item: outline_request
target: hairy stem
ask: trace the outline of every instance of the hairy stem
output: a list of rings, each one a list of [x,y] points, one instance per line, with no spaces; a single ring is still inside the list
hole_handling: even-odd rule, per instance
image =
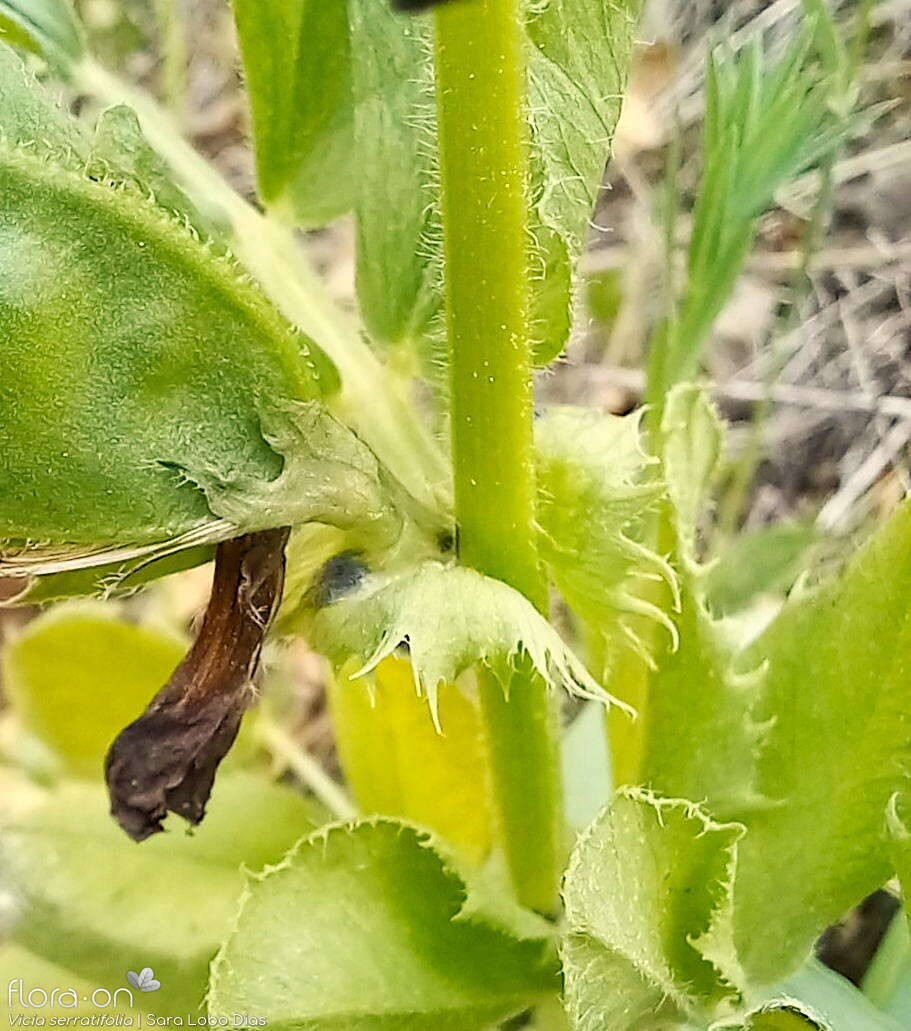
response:
[[[532,387],[529,330],[528,161],[524,43],[519,0],[478,0],[441,6],[436,13],[436,86],[440,140],[448,339],[450,354],[451,430],[459,553],[462,562],[519,590],[544,611],[548,594],[538,563],[534,519],[535,487],[532,428]],[[507,685],[482,670],[479,683],[494,777],[494,793],[503,845],[516,893],[521,902],[547,913],[556,906],[561,814],[555,726],[545,683],[521,662]]]

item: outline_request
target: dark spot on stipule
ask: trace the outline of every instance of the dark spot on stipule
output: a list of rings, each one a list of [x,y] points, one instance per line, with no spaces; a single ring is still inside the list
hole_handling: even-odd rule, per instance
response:
[[[281,599],[285,565],[284,550],[291,530],[284,528],[244,535],[218,545],[211,596],[194,644],[163,689],[153,699],[143,714],[117,737],[106,756],[105,771],[113,817],[133,840],[141,841],[163,830],[162,822],[170,810],[195,825],[202,821],[218,766],[234,742],[244,714],[253,696],[253,683],[265,635]]]
[[[316,577],[311,591],[310,604],[315,608],[321,608],[338,601],[355,590],[367,574],[369,570],[360,552],[349,550],[335,555],[324,564]]]
[[[458,536],[457,528],[441,530],[437,536],[437,545],[440,552],[445,555],[451,554],[457,552]]]

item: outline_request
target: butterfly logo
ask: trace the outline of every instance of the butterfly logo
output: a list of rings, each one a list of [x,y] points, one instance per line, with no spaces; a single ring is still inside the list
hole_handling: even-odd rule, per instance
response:
[[[133,988],[143,992],[151,992],[160,989],[160,982],[154,976],[153,970],[149,967],[144,967],[138,974],[134,971],[127,971],[127,979],[129,983]]]

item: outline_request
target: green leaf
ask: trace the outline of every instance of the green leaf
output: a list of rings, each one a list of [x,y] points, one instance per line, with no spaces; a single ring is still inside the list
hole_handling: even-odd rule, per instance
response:
[[[118,620],[106,607],[85,605],[58,609],[30,623],[23,632],[8,643],[2,651],[3,680],[10,702],[26,728],[50,747],[66,771],[80,777],[101,778],[105,753],[118,733],[143,711],[149,700],[167,680],[185,654],[182,643],[160,633]]]
[[[478,662],[491,670],[505,685],[519,655],[526,654],[536,672],[552,685],[582,696],[610,700],[550,625],[523,595],[503,583],[464,567],[427,560],[408,570],[365,574],[354,592],[329,603],[311,594],[308,599],[317,606],[297,613],[297,628],[304,631],[313,646],[340,666],[353,659],[364,663],[352,676],[368,674],[402,645],[407,644],[417,690],[426,697],[436,724],[440,725],[437,700],[439,686],[452,683]]]
[[[651,1029],[660,1021],[662,1027],[711,1027],[712,1031],[775,1031],[815,1027],[825,1031],[898,1031],[898,1024],[876,1009],[854,986],[813,960],[783,982],[761,991],[750,985],[737,955],[734,938],[735,902],[741,857],[749,839],[742,823],[717,824],[702,808],[683,801],[663,799],[638,789],[625,789],[580,840],[570,864],[565,886],[568,928],[563,946],[568,1008],[576,1029]]]
[[[703,389],[690,383],[675,387],[668,397],[660,430],[663,470],[672,506],[672,520],[675,525],[676,549],[681,563],[694,568],[696,562],[696,538],[709,489],[717,471],[724,445],[723,427],[716,409]]]
[[[356,205],[357,259],[357,290],[361,313],[369,332],[378,342],[393,343],[418,339],[442,302],[442,231],[440,226],[435,104],[433,89],[432,41],[428,17],[404,17],[392,11],[390,5],[369,0],[349,0],[356,141],[360,181]]]
[[[185,193],[175,182],[167,165],[146,140],[136,114],[130,107],[120,104],[103,111],[96,124],[89,173],[93,177],[121,178],[153,197],[157,205],[186,219],[199,235],[220,252],[225,249],[218,243],[223,228],[202,214]]]
[[[537,361],[544,365],[562,351],[572,326],[575,266],[589,236],[591,219],[621,109],[632,51],[633,34],[641,8],[640,0],[553,0],[536,6],[529,16],[529,102],[533,164],[532,199],[537,261],[544,267],[544,277],[533,305],[533,317],[537,330]]]
[[[364,815],[379,814],[401,818],[433,830],[472,861],[480,862],[490,850],[492,822],[488,792],[488,772],[477,700],[466,685],[447,683],[440,685],[437,697],[441,734],[433,723],[426,702],[416,689],[411,665],[406,658],[391,656],[380,663],[372,676],[353,682],[344,668],[333,679],[331,697],[337,744],[346,778]]]
[[[836,113],[847,118],[856,105],[858,97],[857,76],[859,63],[863,58],[869,30],[869,8],[862,5],[857,13],[857,34],[850,44],[841,32],[835,12],[822,0],[802,0],[805,11],[812,21],[815,32],[814,39],[816,50],[827,73],[831,104]]]
[[[876,1009],[851,983],[813,959],[809,961],[795,974],[782,984],[771,990],[769,1000],[755,1007],[743,1018],[730,1022],[723,1021],[712,1027],[712,1031],[824,1031],[899,1031],[899,1025]]]
[[[86,784],[66,784],[49,795],[46,803],[29,816],[3,820],[4,884],[20,899],[20,915],[11,935],[17,944],[45,962],[57,965],[72,975],[108,987],[124,983],[125,970],[152,966],[163,989],[154,995],[136,994],[136,1004],[154,1012],[183,1016],[196,1012],[204,992],[209,962],[231,925],[243,883],[240,865],[256,868],[277,860],[302,835],[313,828],[312,810],[301,798],[256,776],[234,774],[216,783],[205,825],[193,832],[162,834],[137,849],[110,820],[105,789]]]
[[[357,183],[364,167],[351,158],[354,141],[348,18],[346,0],[232,0],[252,115],[259,193],[267,207],[303,226],[321,226],[353,207]],[[382,47],[378,47],[377,59],[385,58]]]
[[[39,54],[64,71],[79,61],[84,54],[85,46],[84,36],[69,0],[0,0],[0,39]]]
[[[716,824],[700,806],[632,789],[623,791],[580,838],[569,865],[564,887],[567,927],[562,944],[567,1008],[576,1031],[630,1031],[655,1027],[660,1020],[671,1027],[691,1019],[709,1018],[716,1008],[736,1000],[736,991],[699,949],[726,911],[736,864],[737,845],[744,829],[738,824]]]
[[[761,801],[755,785],[756,753],[763,728],[754,716],[761,676],[759,665],[740,673],[734,667],[735,649],[723,626],[711,618],[705,603],[706,570],[696,560],[696,539],[703,506],[722,451],[722,429],[716,413],[703,391],[683,384],[669,393],[660,435],[669,503],[659,530],[661,543],[668,548],[680,581],[679,612],[676,616],[677,647],[652,648],[653,666],[641,704],[641,750],[638,770],[632,773],[640,783],[666,795],[703,800],[714,813],[725,818]]]
[[[642,526],[656,510],[665,486],[649,474],[655,462],[643,452],[639,415],[616,417],[578,408],[553,407],[535,423],[539,499],[536,515],[541,532],[539,544],[541,557],[558,589],[573,611],[606,642],[633,631],[627,616],[645,616],[662,625],[673,635],[675,629],[664,611],[642,599],[642,581],[662,580],[675,587],[675,574],[666,561],[638,541]]]
[[[911,924],[906,904],[894,916],[864,976],[862,986],[864,994],[876,1007],[900,1026],[905,1028],[911,1021]],[[907,879],[906,870],[900,870],[899,875]]]
[[[64,113],[26,70],[22,62],[8,46],[0,41],[0,137],[5,145],[27,147],[43,156],[48,156],[75,169],[85,166],[91,153],[90,141],[79,123]]]
[[[373,0],[354,0],[350,9],[356,135],[362,183],[358,206],[358,294],[366,325],[378,340],[389,343],[409,342],[435,331],[433,319],[442,305],[442,236],[440,229],[431,25],[427,16],[403,18]],[[564,0],[535,6],[528,19],[529,103],[533,172],[530,194],[534,240],[532,259],[536,273],[532,317],[537,363],[545,364],[563,349],[571,326],[573,270],[584,244],[619,110],[626,78],[639,0]]]
[[[710,409],[693,388],[679,387],[670,395],[663,427],[665,479],[677,518],[668,515],[669,543],[681,580],[680,648],[675,652],[655,653],[656,670],[649,675],[645,706],[639,707],[643,733],[640,765],[634,773],[645,785],[665,793],[708,800],[713,813],[745,823],[748,831],[740,845],[729,928],[720,924],[700,947],[729,971],[729,979],[743,986],[772,984],[802,963],[822,929],[887,879],[895,862],[884,833],[887,808],[894,794],[906,788],[909,772],[906,690],[911,564],[911,508],[905,504],[860,552],[837,581],[794,595],[772,627],[743,655],[726,639],[726,625],[711,620],[703,603],[705,571],[695,560],[693,535],[699,523],[699,501],[718,452]]]
[[[783,592],[791,587],[804,567],[808,550],[820,541],[820,532],[811,525],[796,523],[781,523],[768,526],[756,531],[740,533],[711,566],[706,577],[706,600],[710,609],[717,615],[727,615],[743,609],[763,594]]]
[[[24,74],[17,60],[6,49],[0,50],[1,128],[7,138],[0,148],[0,333],[5,374],[0,389],[0,538],[22,545],[22,561],[4,563],[7,573],[28,573],[31,543],[46,543],[35,555],[43,573],[73,566],[127,561],[140,554],[210,543],[241,532],[308,521],[367,524],[394,538],[401,516],[389,510],[389,497],[375,458],[355,436],[332,419],[320,401],[319,363],[305,340],[297,336],[229,258],[214,254],[186,225],[122,177],[90,176],[82,159],[94,168],[90,145]]]
[[[556,969],[547,941],[539,934],[528,937],[530,914],[490,915],[473,903],[473,889],[439,851],[428,834],[390,820],[330,828],[301,843],[279,866],[250,881],[235,930],[214,962],[209,997],[209,1014],[215,1017],[240,1012],[268,1017],[270,1028],[345,1031],[480,1031],[498,1020],[522,1010],[557,987]]]
[[[911,753],[907,697],[907,657],[911,651],[911,505],[905,503],[857,554],[839,579],[793,597],[766,633],[744,657],[744,665],[767,663],[767,678],[757,717],[771,721],[759,757],[758,788],[773,804],[743,817],[749,829],[741,847],[735,896],[735,939],[746,971],[757,983],[768,983],[788,973],[805,958],[822,929],[887,880],[894,866],[892,847],[884,832],[887,808],[893,795],[907,786]]]
[[[676,620],[681,642],[677,650],[658,658],[658,668],[650,678],[647,705],[642,717],[645,721],[640,781],[653,789],[678,795],[686,788],[688,796],[704,800],[722,817],[730,818],[765,802],[756,787],[756,757],[764,727],[754,715],[762,682],[761,666],[739,675],[734,668],[734,650],[706,612],[702,599],[685,582],[682,588],[682,608]]]

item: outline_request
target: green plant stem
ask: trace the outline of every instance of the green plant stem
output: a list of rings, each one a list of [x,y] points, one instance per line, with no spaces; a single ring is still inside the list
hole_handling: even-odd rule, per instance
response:
[[[477,0],[444,5],[436,14],[436,86],[440,143],[448,340],[450,353],[451,431],[459,552],[462,562],[521,591],[543,612],[547,607],[547,590],[538,562],[534,518],[535,484],[533,453],[531,352],[529,328],[528,165],[524,40],[519,0]],[[484,670],[478,679],[493,770],[495,799],[502,841],[516,894],[523,903],[546,913],[556,908],[561,816],[555,723],[546,685],[521,663],[506,685]]]
[[[90,59],[74,69],[73,77],[79,88],[105,104],[127,104],[136,112],[148,142],[163,158],[186,191],[203,210],[220,214],[230,229],[232,250],[286,317],[321,346],[338,367],[342,382],[342,392],[330,401],[336,414],[356,431],[415,498],[432,508],[444,501],[449,488],[449,475],[444,458],[409,398],[407,384],[379,361],[354,325],[334,304],[301,250],[293,231],[262,215],[237,194],[221,176],[182,136],[169,115],[147,94],[128,85]]]

